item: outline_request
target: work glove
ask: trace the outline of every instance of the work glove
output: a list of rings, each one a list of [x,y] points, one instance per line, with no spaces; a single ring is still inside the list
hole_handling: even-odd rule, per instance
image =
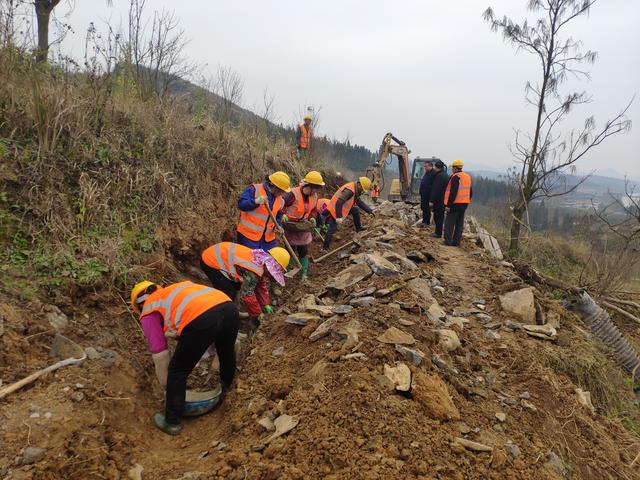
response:
[[[450,213],[451,210],[450,207],[446,207],[445,210],[445,211],[447,214]]]
[[[152,358],[155,366],[155,370],[157,378],[163,390],[166,390],[167,381],[168,373],[168,368],[170,360],[170,355],[168,349],[158,353],[152,354]]]
[[[345,218],[343,217],[339,217],[341,218],[337,218],[336,221],[337,224],[340,225],[344,222]]]
[[[267,204],[268,200],[266,196],[259,196],[259,197],[255,199],[255,204],[260,205]]]
[[[309,218],[309,221],[313,224],[314,228],[317,224],[316,219],[314,217],[310,217],[312,218]]]
[[[320,229],[321,233],[326,234],[328,230],[328,225],[324,224]]]
[[[277,224],[276,223],[275,230],[278,234],[282,235],[284,234],[284,230],[282,226]]]
[[[434,203],[433,202],[429,202],[429,207],[434,207]]]
[[[283,223],[287,223],[289,220],[288,216],[285,214],[283,214],[281,218],[281,222]]]
[[[274,311],[272,306],[270,305],[264,305],[263,308],[263,312],[268,315],[271,315],[273,312]]]

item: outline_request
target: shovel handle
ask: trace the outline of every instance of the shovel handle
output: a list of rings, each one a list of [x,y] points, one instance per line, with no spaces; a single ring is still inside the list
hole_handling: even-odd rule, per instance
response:
[[[279,236],[284,243],[291,256],[294,260],[298,269],[302,268],[300,261],[283,233]],[[278,227],[277,222],[270,208],[267,206],[268,213],[271,220],[272,220],[276,227]]]

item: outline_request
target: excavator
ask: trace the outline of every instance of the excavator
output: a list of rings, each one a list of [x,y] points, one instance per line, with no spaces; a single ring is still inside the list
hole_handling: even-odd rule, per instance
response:
[[[414,204],[420,203],[420,182],[424,172],[424,165],[426,161],[438,161],[436,157],[424,158],[417,157],[413,161],[411,176],[409,176],[409,155],[410,151],[404,142],[395,137],[392,133],[386,133],[383,139],[376,162],[367,169],[366,174],[372,181],[372,192],[380,192],[385,188],[384,170],[391,155],[396,156],[398,161],[399,178],[392,180],[388,196],[388,200],[394,202],[399,202],[401,201]]]

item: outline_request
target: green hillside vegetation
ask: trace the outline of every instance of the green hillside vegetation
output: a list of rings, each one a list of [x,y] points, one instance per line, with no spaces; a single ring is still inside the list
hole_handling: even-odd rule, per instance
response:
[[[105,70],[95,58],[82,68],[70,64],[56,65],[35,64],[29,54],[10,47],[0,49],[0,242],[3,268],[2,287],[13,294],[28,297],[41,287],[56,293],[78,294],[130,284],[155,262],[162,262],[167,249],[176,259],[219,239],[235,220],[235,196],[248,184],[262,179],[267,172],[282,168],[298,179],[311,167],[328,170],[336,160],[364,166],[370,154],[365,148],[323,139],[317,142],[317,152],[302,162],[295,160],[293,131],[283,128],[259,128],[256,121],[222,118],[216,104],[202,95],[158,95],[139,85],[143,80],[122,56],[117,69]]]

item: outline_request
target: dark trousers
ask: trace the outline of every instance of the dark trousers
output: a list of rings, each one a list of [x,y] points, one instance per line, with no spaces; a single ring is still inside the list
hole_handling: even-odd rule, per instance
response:
[[[226,294],[231,300],[235,301],[238,293],[241,287],[241,283],[232,281],[230,280],[219,270],[209,266],[201,260],[200,264],[201,268],[210,281],[212,285],[215,289],[220,290]]]
[[[323,246],[324,249],[329,249],[331,244],[332,238],[335,233],[337,229],[337,223],[331,214],[327,212],[325,218],[325,222],[328,226],[328,229],[325,238]],[[358,206],[353,206],[348,213],[353,218],[354,226],[356,231],[360,231],[362,228],[360,210]]]
[[[428,203],[429,202],[421,202],[421,207],[423,215],[422,223],[426,225],[430,225],[431,221],[431,209]]]
[[[447,213],[444,228],[444,240],[445,244],[457,246],[459,245],[461,240],[464,226],[464,218],[467,204],[454,204],[450,209],[449,213]]]
[[[210,345],[214,343],[220,363],[220,378],[223,392],[229,388],[234,378],[236,366],[235,349],[235,343],[239,327],[239,313],[233,302],[225,302],[206,311],[197,317],[184,328],[179,336],[175,352],[169,363],[166,396],[165,419],[169,424],[179,424],[185,408],[185,399],[187,378]]]
[[[445,215],[445,208],[443,204],[437,205],[439,204],[434,204],[433,209],[433,217],[435,225],[435,234],[439,237],[441,237],[443,232],[443,227]]]
[[[292,245],[292,247],[296,253],[299,259],[304,258],[306,258],[308,254],[308,245]]]

